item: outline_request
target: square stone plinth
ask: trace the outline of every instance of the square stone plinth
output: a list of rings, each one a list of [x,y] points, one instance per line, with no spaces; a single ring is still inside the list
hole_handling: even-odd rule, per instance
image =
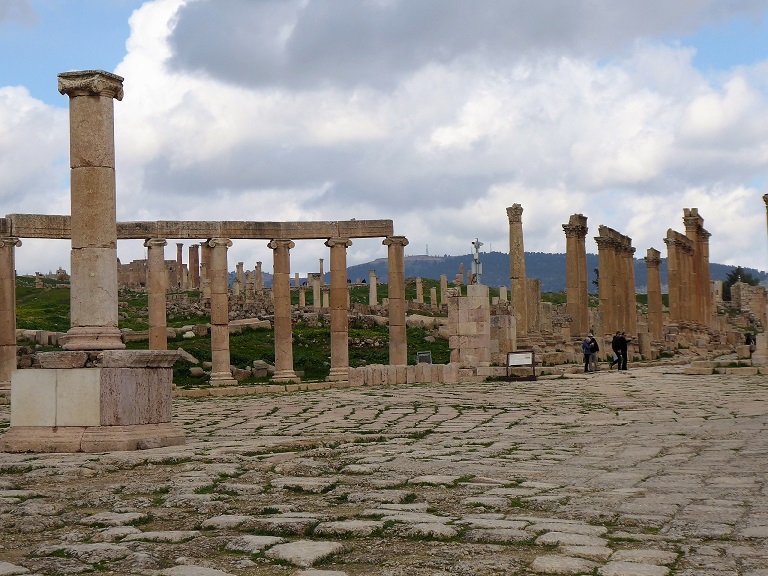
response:
[[[127,450],[184,444],[184,433],[171,424],[172,396],[172,365],[178,353],[165,351],[161,354],[130,351],[110,351],[101,358],[101,367],[80,368],[27,369],[14,371],[11,384],[11,427],[0,439],[0,451],[72,452],[83,451]]]

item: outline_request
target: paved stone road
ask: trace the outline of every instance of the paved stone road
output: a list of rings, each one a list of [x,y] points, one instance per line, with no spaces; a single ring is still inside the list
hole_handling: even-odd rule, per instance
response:
[[[677,367],[657,367],[531,382],[361,388],[267,396],[175,401],[175,418],[188,432],[188,446],[131,453],[56,455],[0,455],[0,575],[81,573],[212,576],[220,575],[403,576],[574,574],[613,576],[712,575],[768,576],[768,376],[687,376]],[[0,407],[0,424],[8,424],[8,406]]]

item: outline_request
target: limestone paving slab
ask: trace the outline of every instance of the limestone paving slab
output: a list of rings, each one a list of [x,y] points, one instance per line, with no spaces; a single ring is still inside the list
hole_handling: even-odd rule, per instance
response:
[[[322,560],[344,551],[344,547],[341,543],[335,542],[301,540],[283,544],[279,544],[267,550],[265,554],[268,558],[285,561],[298,566],[305,567],[309,567]]]

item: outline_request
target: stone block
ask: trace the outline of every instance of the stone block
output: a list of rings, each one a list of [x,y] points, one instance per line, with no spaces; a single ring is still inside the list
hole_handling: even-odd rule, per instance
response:
[[[417,364],[415,368],[416,370],[416,383],[429,383],[431,380],[431,364]]]
[[[448,383],[459,383],[459,371],[460,365],[456,363],[450,363],[445,365],[443,377],[443,382]]]
[[[433,383],[444,383],[443,371],[444,365],[438,364],[431,364],[431,374],[430,381]]]
[[[397,384],[397,366],[393,365],[388,365],[385,367],[386,371],[386,385],[393,385]]]
[[[406,384],[411,384],[416,383],[416,366],[412,365],[408,365],[406,368]]]
[[[717,372],[722,374],[737,375],[758,375],[758,367],[731,367],[729,368],[718,368]]]
[[[688,366],[684,367],[684,374],[689,375],[709,375],[713,374],[714,368]]]
[[[407,384],[407,366],[403,365],[397,365],[396,368],[396,377],[395,384]]]
[[[71,368],[83,368],[88,358],[87,352],[77,351],[68,352],[66,351],[57,351],[53,352],[39,352],[35,356],[41,369],[55,369],[60,368],[64,369]]]
[[[475,380],[475,371],[470,368],[459,368],[458,373],[458,382],[471,382]]]
[[[18,370],[13,372],[12,377],[11,392],[13,400],[11,404],[11,427],[46,426],[52,427],[56,425],[56,370],[41,370]]]
[[[100,426],[100,386],[101,368],[78,368],[76,369],[56,369],[56,390],[55,394],[56,408],[56,426]]]
[[[736,349],[737,359],[747,359],[751,357],[750,346],[742,344],[737,346]]]
[[[155,424],[171,421],[171,405],[172,369],[168,368],[103,368],[101,379],[101,424],[106,426],[123,425]]]

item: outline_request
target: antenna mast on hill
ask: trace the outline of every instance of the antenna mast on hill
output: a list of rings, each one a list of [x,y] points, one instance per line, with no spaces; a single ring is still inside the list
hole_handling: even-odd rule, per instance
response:
[[[484,244],[477,239],[471,243],[474,249],[474,256],[472,264],[473,284],[481,284],[482,269],[482,265],[479,259],[479,248]]]

